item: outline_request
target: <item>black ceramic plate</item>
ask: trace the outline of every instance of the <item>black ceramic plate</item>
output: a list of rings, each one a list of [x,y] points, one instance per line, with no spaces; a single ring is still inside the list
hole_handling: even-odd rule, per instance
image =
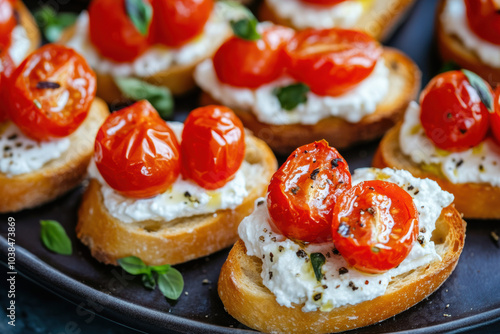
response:
[[[249,330],[226,313],[217,295],[216,285],[220,269],[228,253],[228,248],[208,257],[177,266],[182,273],[186,282],[184,295],[176,302],[166,300],[159,292],[144,289],[139,279],[126,275],[121,269],[100,264],[91,257],[89,251],[75,237],[76,214],[83,188],[79,188],[60,199],[40,208],[10,215],[16,219],[16,271],[45,288],[72,301],[78,306],[76,311],[80,315],[95,313],[136,329],[149,332],[227,333],[242,332]],[[431,333],[469,329],[492,322],[500,318],[500,273],[500,251],[490,239],[490,232],[499,228],[499,221],[469,221],[465,248],[455,272],[436,293],[409,310],[379,324],[353,331],[352,333],[407,332],[414,333]],[[405,23],[388,44],[401,49],[414,59],[423,71],[425,83],[434,74],[439,66],[433,47],[431,18],[435,8],[435,1],[423,0],[417,4]],[[45,250],[39,239],[39,219],[55,219],[62,223],[72,240],[74,251],[72,256],[57,255]],[[362,148],[342,152],[352,169],[369,165],[377,143],[373,143]],[[7,250],[6,236],[8,215],[0,215],[0,248],[5,262]],[[179,102],[182,110],[189,110],[197,99],[193,96]],[[186,113],[181,113],[177,117],[182,120]]]

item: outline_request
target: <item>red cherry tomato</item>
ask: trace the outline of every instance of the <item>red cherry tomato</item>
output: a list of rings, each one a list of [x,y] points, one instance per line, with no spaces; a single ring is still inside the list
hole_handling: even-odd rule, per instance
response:
[[[152,0],[153,8],[153,17],[151,38],[154,43],[160,43],[172,47],[180,47],[202,33],[206,23],[211,15],[214,4],[214,0]]]
[[[5,101],[7,101],[8,97],[8,90],[9,84],[7,81],[10,77],[15,68],[15,66],[6,48],[2,51],[0,51],[0,100],[5,102],[0,104],[0,123],[5,121],[8,119],[7,108]]]
[[[89,8],[89,29],[90,39],[92,43],[104,57],[108,58],[117,62],[127,62],[132,61],[145,52],[149,45],[147,34],[143,35],[135,26],[127,13],[125,5],[125,0],[93,0]],[[149,4],[150,0],[142,0]]]
[[[11,42],[12,31],[17,24],[16,19],[14,15],[14,10],[13,1],[9,0],[0,0],[0,50],[7,48]]]
[[[351,266],[361,271],[372,273],[382,273],[399,265],[408,255],[418,234],[418,212],[410,195],[396,184],[383,181],[364,181],[342,193],[338,200],[334,210],[332,227],[333,241],[338,251]]]
[[[26,58],[23,62],[15,71],[9,81],[9,118],[28,136],[39,141],[43,141],[67,136],[75,131],[85,119],[87,115],[96,92],[96,78],[94,73],[83,58],[73,50],[60,45],[49,44],[42,47]]]
[[[432,79],[422,93],[420,98],[421,104],[421,123],[427,135],[434,143],[438,147],[444,150],[456,152],[466,150],[477,145],[484,140],[488,130],[489,124],[489,113],[487,109],[480,99],[479,95],[469,82],[465,74],[460,71],[449,71],[441,74]],[[485,82],[488,88],[490,86]]]
[[[497,86],[495,93],[495,111],[491,116],[491,122],[492,132],[494,137],[499,145],[500,145],[500,86]]]
[[[348,165],[335,148],[329,147],[327,142],[323,140],[300,147],[293,152],[287,160],[273,176],[269,184],[267,203],[272,223],[276,229],[288,238],[305,242],[323,242],[331,239],[331,222],[333,209],[339,195],[351,187],[351,175],[348,169]]]
[[[182,157],[182,176],[192,180],[205,189],[213,190],[221,187],[231,180],[242,164],[245,154],[244,130],[241,122],[229,108],[221,106],[208,106],[193,110],[189,115],[184,124],[181,143]]]
[[[481,38],[489,42],[500,45],[500,8],[496,8],[495,4],[493,0],[465,0],[468,24],[475,34]]]
[[[302,2],[319,5],[332,6],[345,1],[347,0],[301,0]]]
[[[327,29],[321,30],[307,29],[297,33],[288,44],[285,49],[288,60],[290,74],[297,80],[307,84],[315,94],[322,95],[338,96],[350,90],[371,74],[382,52],[382,48],[376,40],[364,33],[352,30],[336,29]]]
[[[97,168],[108,185],[123,195],[134,198],[149,198],[165,192],[176,180],[180,173],[180,166],[179,145],[174,133],[166,123],[161,118],[149,102],[143,100],[110,115],[98,131],[95,143],[95,160]]]
[[[286,42],[291,39],[294,34],[292,29],[279,26],[272,26],[265,29],[261,34],[262,38],[256,41],[248,41],[235,36],[231,38],[222,45],[215,54],[213,60],[215,71],[219,80],[224,83],[237,87],[256,88],[277,79],[285,71],[284,54],[284,47]]]

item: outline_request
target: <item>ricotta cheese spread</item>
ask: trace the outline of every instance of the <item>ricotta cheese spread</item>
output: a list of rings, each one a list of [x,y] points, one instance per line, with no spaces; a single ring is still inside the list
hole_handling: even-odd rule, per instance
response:
[[[422,164],[422,168],[428,168],[434,166],[452,183],[487,183],[493,186],[500,186],[500,146],[490,137],[477,146],[462,152],[450,152],[439,149],[433,143],[426,135],[420,121],[420,107],[416,102],[412,102],[407,109],[401,129],[399,140],[401,151],[417,164]]]
[[[31,42],[28,37],[26,29],[21,25],[17,25],[12,32],[12,37],[11,44],[8,50],[10,56],[16,66],[18,66],[25,58],[27,56],[31,46]]]
[[[352,123],[358,122],[364,117],[374,112],[379,104],[389,92],[389,71],[383,59],[378,61],[372,73],[356,87],[343,95],[334,97],[326,96],[319,96],[311,92],[307,93],[307,101],[299,105],[294,109],[289,111],[282,109],[279,100],[273,92],[275,88],[289,85],[295,82],[292,78],[285,76],[275,81],[255,89],[241,88],[230,86],[219,81],[211,59],[207,59],[198,65],[194,73],[195,80],[201,88],[223,104],[233,108],[252,111],[259,121],[269,124],[281,125],[290,124],[315,124],[322,119],[333,116],[341,118]]]
[[[466,8],[464,0],[447,0],[445,3],[444,9],[440,18],[445,32],[450,35],[456,36],[464,45],[470,51],[476,54],[481,60],[483,62],[493,67],[500,68],[500,45],[494,44],[482,39],[478,36],[470,29],[467,18]]]
[[[272,230],[269,213],[264,199],[257,199],[254,212],[243,220],[238,229],[240,238],[244,241],[248,255],[260,257],[263,263],[261,276],[264,284],[275,296],[278,303],[283,306],[290,307],[303,304],[302,311],[307,312],[319,310],[326,311],[348,304],[354,305],[375,298],[384,294],[392,278],[421,266],[440,259],[431,240],[432,233],[435,228],[435,223],[444,208],[453,202],[454,196],[440,189],[439,185],[432,180],[415,178],[408,172],[403,170],[365,168],[356,170],[353,176],[353,185],[366,180],[383,180],[396,183],[411,195],[419,213],[419,238],[423,243],[416,240],[407,258],[397,267],[382,274],[368,275],[351,268],[336,250],[332,242],[301,245]],[[320,282],[317,281],[309,258],[311,253],[321,253],[327,258],[322,270],[324,277]]]

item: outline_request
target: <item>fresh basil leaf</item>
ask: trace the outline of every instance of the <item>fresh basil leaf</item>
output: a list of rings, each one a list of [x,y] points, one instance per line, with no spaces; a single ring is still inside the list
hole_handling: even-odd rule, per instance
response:
[[[60,39],[63,31],[68,27],[74,24],[77,18],[77,15],[73,13],[58,13],[49,5],[45,5],[36,11],[34,15],[38,25],[43,32],[46,39],[50,42],[54,42]]]
[[[147,2],[143,0],[125,0],[125,5],[127,14],[130,19],[138,31],[143,35],[147,35],[149,28],[152,19],[153,13],[151,5]]]
[[[471,85],[477,92],[481,100],[491,114],[494,112],[493,105],[493,97],[490,90],[485,82],[478,75],[471,71],[464,69],[460,70],[465,74],[468,80]]]
[[[166,119],[172,116],[174,105],[174,101],[170,92],[167,87],[158,86],[145,82],[136,78],[115,77],[114,80],[123,95],[127,98],[133,100],[140,100],[147,99],[155,108],[163,119]]]
[[[133,275],[137,275],[142,274],[151,275],[151,271],[150,267],[145,264],[141,259],[135,256],[130,256],[128,257],[122,258],[117,261],[120,266],[124,270],[128,273]]]
[[[153,290],[156,286],[156,283],[154,277],[152,273],[148,274],[143,274],[142,277],[142,282],[145,288]]]
[[[310,258],[311,262],[315,276],[318,282],[323,278],[322,267],[325,263],[326,259],[324,255],[321,253],[311,253]]]
[[[243,18],[238,20],[231,20],[230,23],[234,34],[238,37],[245,40],[252,41],[258,40],[262,37],[257,31],[257,27],[258,21],[254,18]]]
[[[243,18],[255,18],[255,17],[249,8],[248,8],[239,2],[232,0],[220,0],[215,3],[217,13],[226,20],[237,20]]]
[[[442,73],[455,70],[460,70],[460,66],[456,63],[452,61],[447,61],[449,62],[444,63],[442,67],[440,69],[439,73]]]
[[[158,286],[163,295],[168,298],[173,300],[177,300],[180,296],[182,292],[184,287],[184,283],[182,275],[179,271],[174,268],[170,268],[166,273],[160,274],[158,276]]]
[[[289,111],[295,109],[298,105],[307,102],[307,94],[310,90],[308,86],[302,83],[297,83],[288,86],[275,88],[273,93],[278,99],[280,103],[282,108]]]
[[[157,274],[162,274],[167,272],[171,268],[170,265],[166,264],[168,265],[152,266],[150,267],[152,271],[159,273]]]
[[[60,223],[56,221],[52,220],[40,220],[41,230],[41,238],[44,245],[50,250],[55,253],[65,255],[72,255],[72,246],[71,241],[68,236],[66,232]]]

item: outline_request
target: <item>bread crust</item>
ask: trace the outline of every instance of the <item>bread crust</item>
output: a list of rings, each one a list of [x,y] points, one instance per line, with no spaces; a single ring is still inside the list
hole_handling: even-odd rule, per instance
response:
[[[455,184],[440,176],[424,170],[417,164],[413,162],[410,158],[403,154],[399,142],[399,135],[401,124],[387,132],[381,142],[378,149],[375,154],[372,164],[374,167],[381,168],[388,167],[407,170],[416,177],[423,178],[428,178],[436,181],[442,189],[451,193],[455,196],[454,203],[458,211],[462,213],[467,219],[500,219],[500,187],[495,187],[488,184],[462,183]]]
[[[263,166],[265,171],[258,180],[249,180],[253,185],[248,195],[240,206],[233,210],[220,210],[213,214],[208,214],[176,219],[169,222],[146,221],[135,223],[126,224],[111,216],[104,205],[99,182],[92,178],[86,191],[78,214],[79,218],[76,229],[78,238],[90,248],[93,257],[102,263],[117,265],[117,259],[133,255],[141,258],[147,265],[177,264],[208,255],[231,245],[237,240],[237,228],[241,220],[253,211],[255,200],[264,195],[267,190],[267,184],[277,167],[277,163],[273,153],[264,142],[250,135],[246,135],[246,152],[245,161]]]
[[[109,114],[108,106],[101,100],[96,98],[92,104],[88,115],[84,122],[70,137],[70,148],[60,157],[49,162],[39,170],[29,173],[11,176],[0,173],[0,193],[2,197],[0,204],[0,213],[13,212],[35,207],[51,201],[80,184],[85,178],[87,167],[94,150],[94,140],[99,128]]]
[[[443,210],[437,222],[437,228],[433,236],[438,254],[442,257],[442,261],[436,261],[403,275],[398,276],[391,281],[385,294],[374,299],[354,305],[346,305],[327,312],[316,311],[310,312],[302,312],[302,305],[296,305],[292,308],[288,308],[277,303],[274,295],[263,285],[260,273],[262,265],[262,260],[254,256],[248,256],[243,241],[239,240],[234,246],[222,268],[218,284],[218,292],[227,312],[239,321],[248,326],[263,332],[282,333],[323,333],[338,332],[361,327],[376,323],[402,312],[416,304],[437,290],[453,271],[463,248],[465,236],[465,222],[451,204]]]
[[[416,98],[420,87],[421,77],[420,71],[410,58],[399,51],[391,48],[384,47],[383,58],[390,71],[390,85],[388,94],[378,106],[375,112],[364,117],[360,122],[350,123],[338,117],[328,117],[313,125],[292,124],[284,125],[276,125],[260,122],[252,112],[248,110],[233,109],[244,125],[248,128],[258,137],[264,140],[276,153],[285,155],[290,153],[298,147],[316,140],[323,139],[327,140],[331,146],[341,149],[379,138],[401,119],[409,103]],[[201,105],[221,104],[216,100],[206,92],[201,95]]]
[[[24,28],[26,30],[27,36],[30,41],[30,47],[28,53],[29,54],[36,50],[40,46],[41,40],[40,32],[36,23],[33,17],[27,8],[22,1],[19,0],[15,2],[15,9],[19,16],[19,22]]]

